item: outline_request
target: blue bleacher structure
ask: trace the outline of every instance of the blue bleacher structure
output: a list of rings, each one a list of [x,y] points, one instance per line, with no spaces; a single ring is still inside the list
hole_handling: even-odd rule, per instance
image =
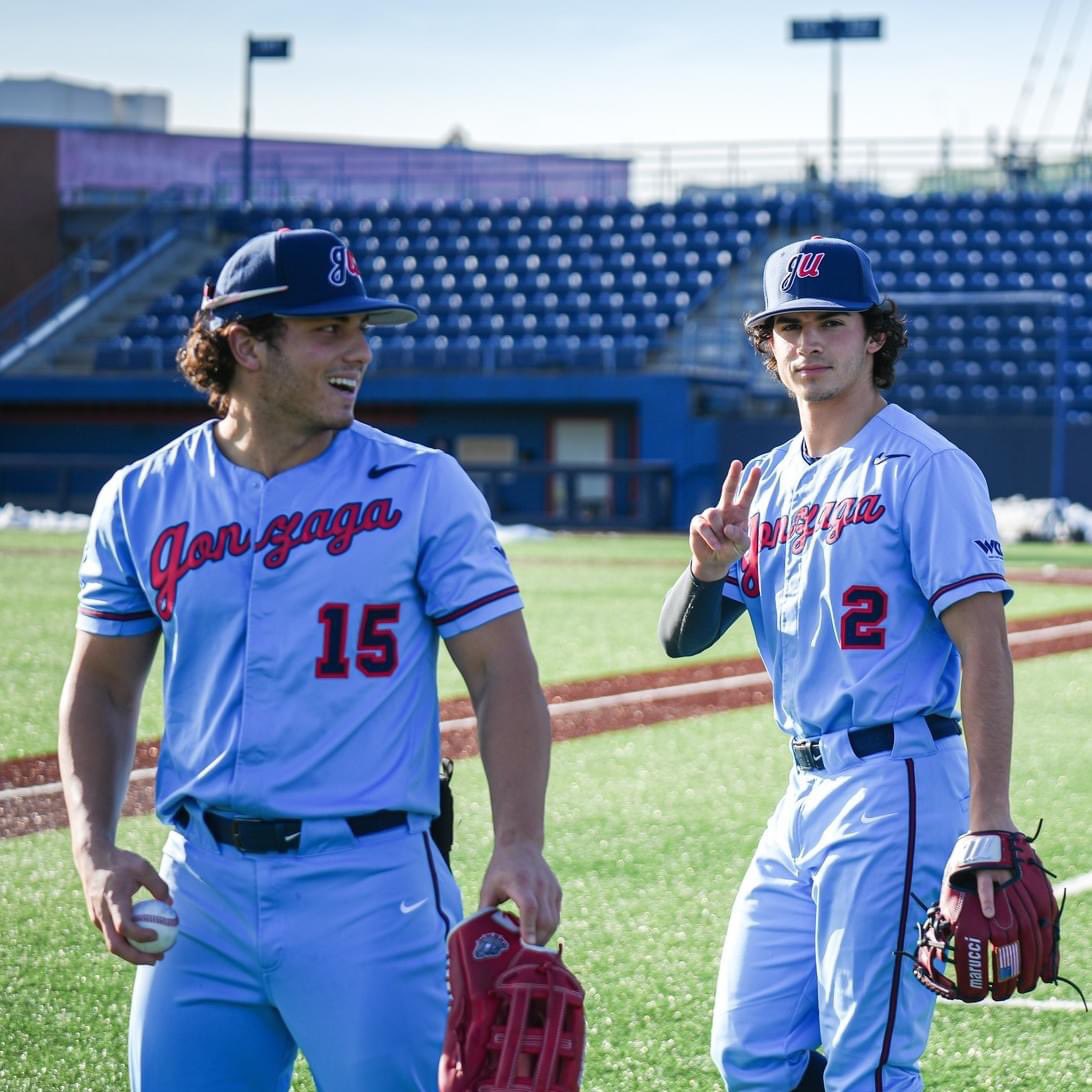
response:
[[[282,227],[324,227],[349,239],[370,291],[417,305],[423,316],[413,327],[374,336],[375,366],[384,370],[463,370],[485,372],[507,369],[638,369],[713,293],[733,264],[748,260],[753,246],[764,238],[769,215],[762,201],[727,197],[639,207],[628,201],[471,201],[406,205],[385,201],[353,208],[305,208],[221,215],[219,227],[238,236],[224,256],[245,236]],[[150,358],[145,345],[157,336],[164,342],[160,360],[168,365],[200,301],[204,279],[216,276],[218,262],[210,267],[187,277],[119,333],[132,341],[126,350],[116,337],[98,347],[95,370],[137,366],[134,360]]]
[[[877,268],[880,288],[911,312],[910,344],[900,359],[893,398],[920,414],[1050,414],[1061,408],[1070,422],[1092,425],[1092,319],[1092,192],[1027,193],[975,191],[961,194],[916,194],[899,198],[875,194],[840,194],[833,211],[843,234],[869,252]],[[915,293],[931,293],[929,305],[915,304]],[[983,293],[974,302],[960,301],[958,293]],[[937,294],[951,294],[950,300],[937,299]],[[991,302],[989,295],[1006,293]]]
[[[1070,420],[1092,425],[1092,191],[1048,193],[978,192],[893,195],[851,189],[835,194],[823,208],[795,191],[696,195],[639,206],[628,200],[501,200],[414,204],[383,201],[361,206],[312,206],[220,214],[219,228],[234,238],[224,256],[245,236],[281,227],[323,227],[347,237],[371,291],[416,305],[424,317],[411,326],[374,335],[375,367],[384,372],[626,371],[644,368],[724,285],[730,270],[741,270],[757,289],[766,245],[820,230],[852,239],[871,254],[882,292],[893,297],[911,317],[910,340],[897,369],[893,399],[920,414],[1045,414],[1062,405]],[[208,277],[215,277],[219,262],[189,275],[96,350],[95,370],[169,370]],[[1064,311],[1066,344],[1059,347],[1059,315]],[[928,305],[913,303],[919,293],[930,293]],[[960,300],[959,293],[987,294],[974,300]],[[1042,298],[1052,292],[1065,306]]]

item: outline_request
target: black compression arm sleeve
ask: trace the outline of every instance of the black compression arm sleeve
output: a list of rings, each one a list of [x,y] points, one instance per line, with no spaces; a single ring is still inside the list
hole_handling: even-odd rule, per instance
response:
[[[744,611],[744,605],[722,595],[723,581],[703,582],[696,579],[688,566],[666,595],[659,619],[659,639],[669,657],[676,658],[694,655],[713,645]]]

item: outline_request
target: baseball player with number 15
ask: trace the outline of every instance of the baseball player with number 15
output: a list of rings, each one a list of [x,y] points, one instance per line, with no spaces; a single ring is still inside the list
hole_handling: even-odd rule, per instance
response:
[[[916,898],[934,903],[962,832],[1013,832],[1009,795],[1013,689],[1003,604],[1011,597],[986,483],[974,463],[944,437],[883,397],[906,337],[904,321],[876,289],[868,256],[849,241],[815,236],[771,254],[764,271],[765,309],[745,320],[751,341],[797,405],[802,432],[746,465],[731,463],[718,503],[695,516],[690,525],[690,565],[664,600],[660,637],[670,655],[691,655],[710,645],[746,611],[773,685],[774,714],[794,760],[787,788],[765,830],[736,897],[725,940],[715,1002],[712,1054],[729,1090],[859,1092],[921,1089],[918,1061],[927,1041],[935,997],[914,980],[912,960],[898,956],[915,948]],[[973,880],[986,918],[994,913],[994,882],[1016,881],[999,856],[985,861]]]
[[[524,942],[545,944],[559,923],[560,889],[541,852],[551,729],[514,582],[481,493],[451,457],[356,422],[353,406],[370,359],[367,327],[412,321],[413,308],[368,296],[350,248],[327,230],[297,230],[260,234],[231,256],[195,319],[179,361],[186,378],[207,395],[218,416],[115,475],[98,497],[81,566],[78,633],[61,705],[60,756],[75,859],[90,914],[111,952],[137,966],[130,1023],[130,1075],[134,1091],[286,1090],[298,1049],[306,1055],[319,1090],[435,1091],[447,1013],[446,938],[461,915],[460,892],[431,832],[439,808],[438,641],[442,637],[474,700],[493,816],[494,844],[478,905],[517,903]],[[164,726],[156,787],[156,813],[170,828],[160,870],[115,843],[143,687],[161,634],[165,642]],[[147,954],[132,944],[152,937],[132,921],[133,895],[142,887],[178,911],[178,940],[167,953]]]

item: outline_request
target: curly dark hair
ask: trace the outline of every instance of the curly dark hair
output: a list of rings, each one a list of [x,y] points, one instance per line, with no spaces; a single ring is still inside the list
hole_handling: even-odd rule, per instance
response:
[[[869,336],[885,335],[884,343],[873,357],[873,382],[878,389],[888,389],[893,385],[896,360],[900,351],[908,345],[907,324],[905,316],[899,314],[895,302],[888,297],[882,302],[861,313]],[[777,375],[776,363],[767,348],[772,334],[775,315],[760,322],[752,323],[745,318],[744,323],[747,334],[756,352],[762,356],[765,367],[773,375]]]
[[[195,388],[206,393],[209,405],[220,418],[226,415],[230,402],[229,390],[235,373],[236,361],[227,337],[228,324],[211,329],[212,316],[210,312],[199,310],[195,315],[185,341],[176,354],[177,364],[185,379]],[[256,339],[275,346],[284,328],[283,320],[274,314],[235,321],[242,326]]]

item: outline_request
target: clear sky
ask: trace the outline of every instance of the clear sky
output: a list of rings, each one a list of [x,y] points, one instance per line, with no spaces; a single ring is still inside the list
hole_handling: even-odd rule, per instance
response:
[[[1021,138],[1075,135],[1082,117],[1092,62],[1092,0],[902,0],[840,6],[778,0],[554,0],[546,4],[512,0],[224,0],[183,4],[155,0],[45,0],[36,4],[4,0],[0,76],[61,78],[121,90],[168,91],[170,98],[169,127],[174,131],[236,133],[241,129],[243,51],[246,34],[293,37],[292,58],[254,63],[254,134],[435,145],[459,125],[476,147],[590,148],[632,143],[824,138],[828,132],[830,45],[788,42],[789,18],[882,16],[884,40],[842,45],[842,137],[982,135],[993,127],[1003,138],[1015,123]]]

